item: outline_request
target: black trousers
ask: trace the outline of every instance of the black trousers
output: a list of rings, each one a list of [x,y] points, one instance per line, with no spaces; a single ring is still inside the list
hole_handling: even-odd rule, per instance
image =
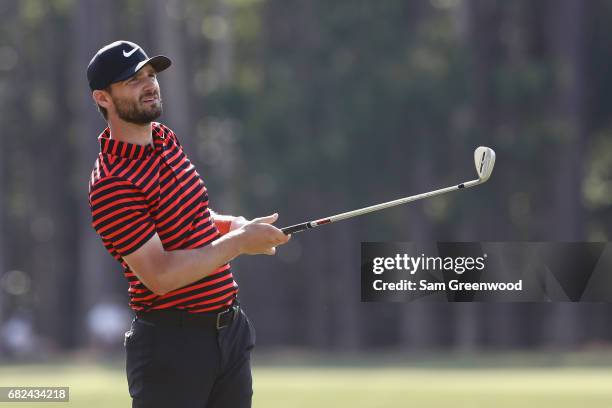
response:
[[[250,362],[250,353],[255,343],[255,330],[241,309],[227,327],[218,329],[212,324],[195,325],[191,324],[166,324],[162,321],[151,321],[145,317],[134,317],[131,330],[127,332],[125,337],[127,378],[133,408],[242,408],[251,407],[252,392],[252,382]]]

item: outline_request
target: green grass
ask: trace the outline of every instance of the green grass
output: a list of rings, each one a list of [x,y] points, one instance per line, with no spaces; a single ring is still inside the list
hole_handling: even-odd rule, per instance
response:
[[[594,369],[526,369],[522,370],[480,369],[473,370],[443,369],[409,369],[387,368],[352,369],[278,369],[270,367],[257,370],[255,381],[255,407],[311,407],[315,406],[330,407],[396,407],[401,406],[424,407],[515,407],[520,406],[544,408],[595,407],[612,407],[612,370]]]
[[[606,367],[586,366],[521,367],[501,368],[413,367],[389,366],[307,365],[297,366],[255,362],[254,372],[254,408],[321,407],[379,408],[408,406],[415,407],[510,407],[567,408],[572,407],[607,408],[612,406],[612,369]],[[98,408],[105,407],[129,407],[130,403],[122,363],[97,364],[89,363],[0,366],[0,386],[70,386],[70,402],[49,404],[55,406]],[[23,403],[0,403],[0,406],[25,407]]]
[[[100,408],[105,407],[130,407],[131,403],[127,390],[126,382],[121,366],[113,365],[98,365],[77,363],[68,365],[63,364],[53,365],[28,365],[0,367],[0,386],[70,386],[70,403],[46,403],[41,405],[29,403],[0,403],[0,406],[13,406],[17,407],[34,406],[43,406],[47,405],[56,406]]]

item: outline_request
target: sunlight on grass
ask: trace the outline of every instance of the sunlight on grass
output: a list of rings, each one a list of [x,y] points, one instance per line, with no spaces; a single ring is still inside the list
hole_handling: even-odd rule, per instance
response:
[[[432,407],[497,407],[536,406],[540,408],[610,407],[612,400],[612,370],[605,368],[575,368],[447,369],[380,367],[360,368],[263,366],[254,368],[254,408],[307,407],[375,407],[379,408],[405,406]],[[62,405],[73,407],[130,407],[130,402],[122,364],[104,365],[82,364],[0,366],[0,386],[70,386],[70,402]]]

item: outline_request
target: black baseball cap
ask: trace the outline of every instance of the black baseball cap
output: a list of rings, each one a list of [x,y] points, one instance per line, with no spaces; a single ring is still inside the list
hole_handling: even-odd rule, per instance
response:
[[[160,55],[149,58],[142,48],[138,45],[132,42],[126,41],[117,41],[103,47],[97,52],[88,65],[87,74],[89,85],[92,91],[95,90],[104,89],[113,83],[125,80],[132,76],[146,64],[150,64],[154,68],[156,72],[160,72],[171,66],[171,61],[167,56]]]

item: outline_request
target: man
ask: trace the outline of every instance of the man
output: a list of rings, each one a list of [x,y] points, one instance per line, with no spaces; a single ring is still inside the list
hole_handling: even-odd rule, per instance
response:
[[[242,254],[274,254],[276,246],[286,243],[289,238],[271,224],[277,219],[277,214],[248,221],[241,217],[217,215],[210,210],[207,191],[198,173],[183,151],[176,135],[165,125],[153,121],[161,115],[163,107],[156,75],[170,66],[172,62],[165,56],[148,57],[141,47],[129,41],[118,41],[101,48],[89,63],[87,75],[93,99],[109,125],[99,137],[100,151],[90,179],[89,196],[93,225],[107,249],[122,264],[129,287],[130,305],[137,315],[125,337],[127,379],[133,407],[216,408],[251,407],[252,386],[250,363],[250,351],[254,345],[254,330],[237,302],[238,286],[233,278],[229,261]]]

